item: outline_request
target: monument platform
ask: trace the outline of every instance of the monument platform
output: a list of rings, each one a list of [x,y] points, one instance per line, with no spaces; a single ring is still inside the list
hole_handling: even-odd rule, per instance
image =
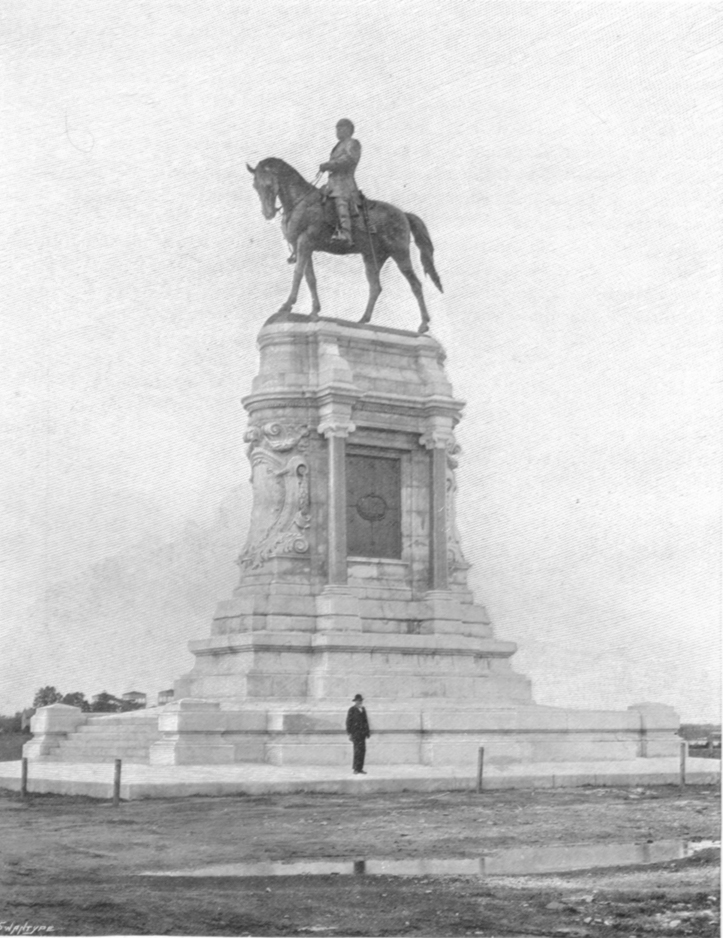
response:
[[[239,557],[240,580],[231,597],[220,602],[207,639],[189,643],[195,666],[175,684],[175,701],[154,712],[98,717],[61,705],[40,709],[31,723],[35,736],[24,753],[36,762],[104,762],[120,757],[139,765],[179,772],[178,779],[192,766],[228,766],[233,780],[262,769],[280,782],[318,766],[318,784],[338,775],[340,785],[351,754],[343,723],[354,693],[368,699],[372,734],[370,765],[380,765],[389,779],[469,779],[475,775],[478,748],[484,745],[490,778],[601,778],[607,764],[610,776],[670,780],[679,762],[678,715],[669,707],[644,703],[622,711],[578,711],[540,706],[534,703],[530,681],[511,667],[516,645],[497,637],[485,607],[477,603],[467,584],[468,568],[456,526],[458,446],[453,432],[465,405],[454,397],[441,345],[429,335],[290,314],[272,317],[259,334],[260,368],[243,403],[250,419],[245,435],[252,472],[253,506],[248,537]],[[532,768],[555,763],[559,772]]]

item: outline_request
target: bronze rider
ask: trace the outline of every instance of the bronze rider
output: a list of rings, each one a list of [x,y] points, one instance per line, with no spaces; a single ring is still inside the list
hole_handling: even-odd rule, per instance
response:
[[[353,244],[351,214],[357,214],[357,203],[359,193],[353,173],[361,157],[361,143],[353,138],[354,124],[348,119],[340,119],[336,126],[336,134],[339,142],[335,145],[327,162],[320,164],[319,172],[329,172],[328,181],[325,187],[325,192],[334,199],[340,229],[334,236],[334,240],[345,242],[349,245]]]

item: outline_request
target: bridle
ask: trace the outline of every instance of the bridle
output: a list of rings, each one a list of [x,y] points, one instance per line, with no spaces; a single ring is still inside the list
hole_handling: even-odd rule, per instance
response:
[[[284,207],[280,199],[279,192],[278,183],[275,176],[273,176],[274,182],[277,190],[274,192],[271,219],[275,217],[279,210],[282,212],[282,216],[286,218],[291,215],[295,207],[307,198],[312,193],[309,191],[305,192],[295,200],[287,211]],[[320,170],[310,184],[314,190],[318,187],[316,185],[323,173]],[[279,205],[276,204],[278,199]]]

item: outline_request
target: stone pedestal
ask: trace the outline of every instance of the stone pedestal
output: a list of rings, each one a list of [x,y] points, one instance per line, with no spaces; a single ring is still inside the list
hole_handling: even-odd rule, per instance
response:
[[[260,370],[244,403],[250,418],[246,434],[254,494],[251,530],[239,560],[242,576],[232,599],[219,605],[209,639],[190,645],[197,664],[178,688],[185,696],[206,699],[332,704],[341,707],[359,689],[379,701],[468,703],[531,703],[529,683],[508,667],[515,644],[496,640],[484,608],[475,604],[466,584],[466,569],[454,524],[456,445],[453,432],[464,405],[454,397],[444,371],[444,351],[430,336],[340,322],[293,319],[266,325],[259,334]]]
[[[218,604],[208,639],[191,643],[195,666],[175,684],[175,701],[155,714],[90,716],[58,704],[38,711],[25,754],[34,760],[125,759],[159,766],[264,763],[277,766],[349,766],[351,755],[344,719],[354,693],[363,693],[369,705],[372,738],[367,757],[369,765],[447,767],[475,776],[478,748],[485,746],[485,764],[514,772],[527,765],[561,765],[569,776],[600,779],[600,762],[626,767],[625,777],[648,777],[646,759],[679,769],[678,716],[669,708],[646,703],[622,712],[568,710],[535,706],[529,681],[510,667],[517,646],[496,637],[484,607],[476,603],[467,586],[467,568],[455,525],[457,446],[453,433],[462,411],[444,372],[444,351],[434,338],[391,329],[290,315],[270,320],[259,334],[260,368],[244,404],[249,416],[245,438],[252,470],[253,507],[248,537],[239,558],[240,580],[232,596]]]
[[[232,597],[219,603],[208,639],[190,643],[196,665],[176,685],[177,704],[158,722],[164,737],[150,748],[151,763],[264,762],[275,764],[344,764],[350,758],[343,722],[353,694],[361,692],[369,701],[373,735],[368,762],[474,766],[479,745],[485,745],[487,762],[509,764],[521,761],[618,759],[677,754],[677,715],[657,709],[619,713],[577,712],[535,706],[528,680],[511,669],[515,645],[497,638],[483,606],[476,604],[467,586],[465,562],[455,524],[457,447],[453,433],[464,406],[454,395],[444,370],[445,351],[433,337],[366,325],[290,315],[270,320],[259,333],[260,369],[244,402],[249,418],[246,432],[254,498],[249,535],[239,558],[240,581]]]

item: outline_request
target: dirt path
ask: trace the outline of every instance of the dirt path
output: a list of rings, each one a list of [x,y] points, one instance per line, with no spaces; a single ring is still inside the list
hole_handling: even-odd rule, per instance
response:
[[[151,878],[137,875],[144,871],[189,869],[213,864],[263,860],[481,857],[511,847],[589,842],[616,843],[719,838],[719,793],[716,789],[663,787],[633,790],[579,789],[530,792],[450,793],[357,796],[301,795],[134,802],[116,808],[80,797],[32,796],[24,802],[9,792],[0,795],[0,933],[11,923],[54,930],[50,934],[335,935],[501,935],[636,936],[689,934],[704,938],[718,935],[718,851],[708,850],[691,859],[642,868],[537,876],[344,876],[224,878]]]

